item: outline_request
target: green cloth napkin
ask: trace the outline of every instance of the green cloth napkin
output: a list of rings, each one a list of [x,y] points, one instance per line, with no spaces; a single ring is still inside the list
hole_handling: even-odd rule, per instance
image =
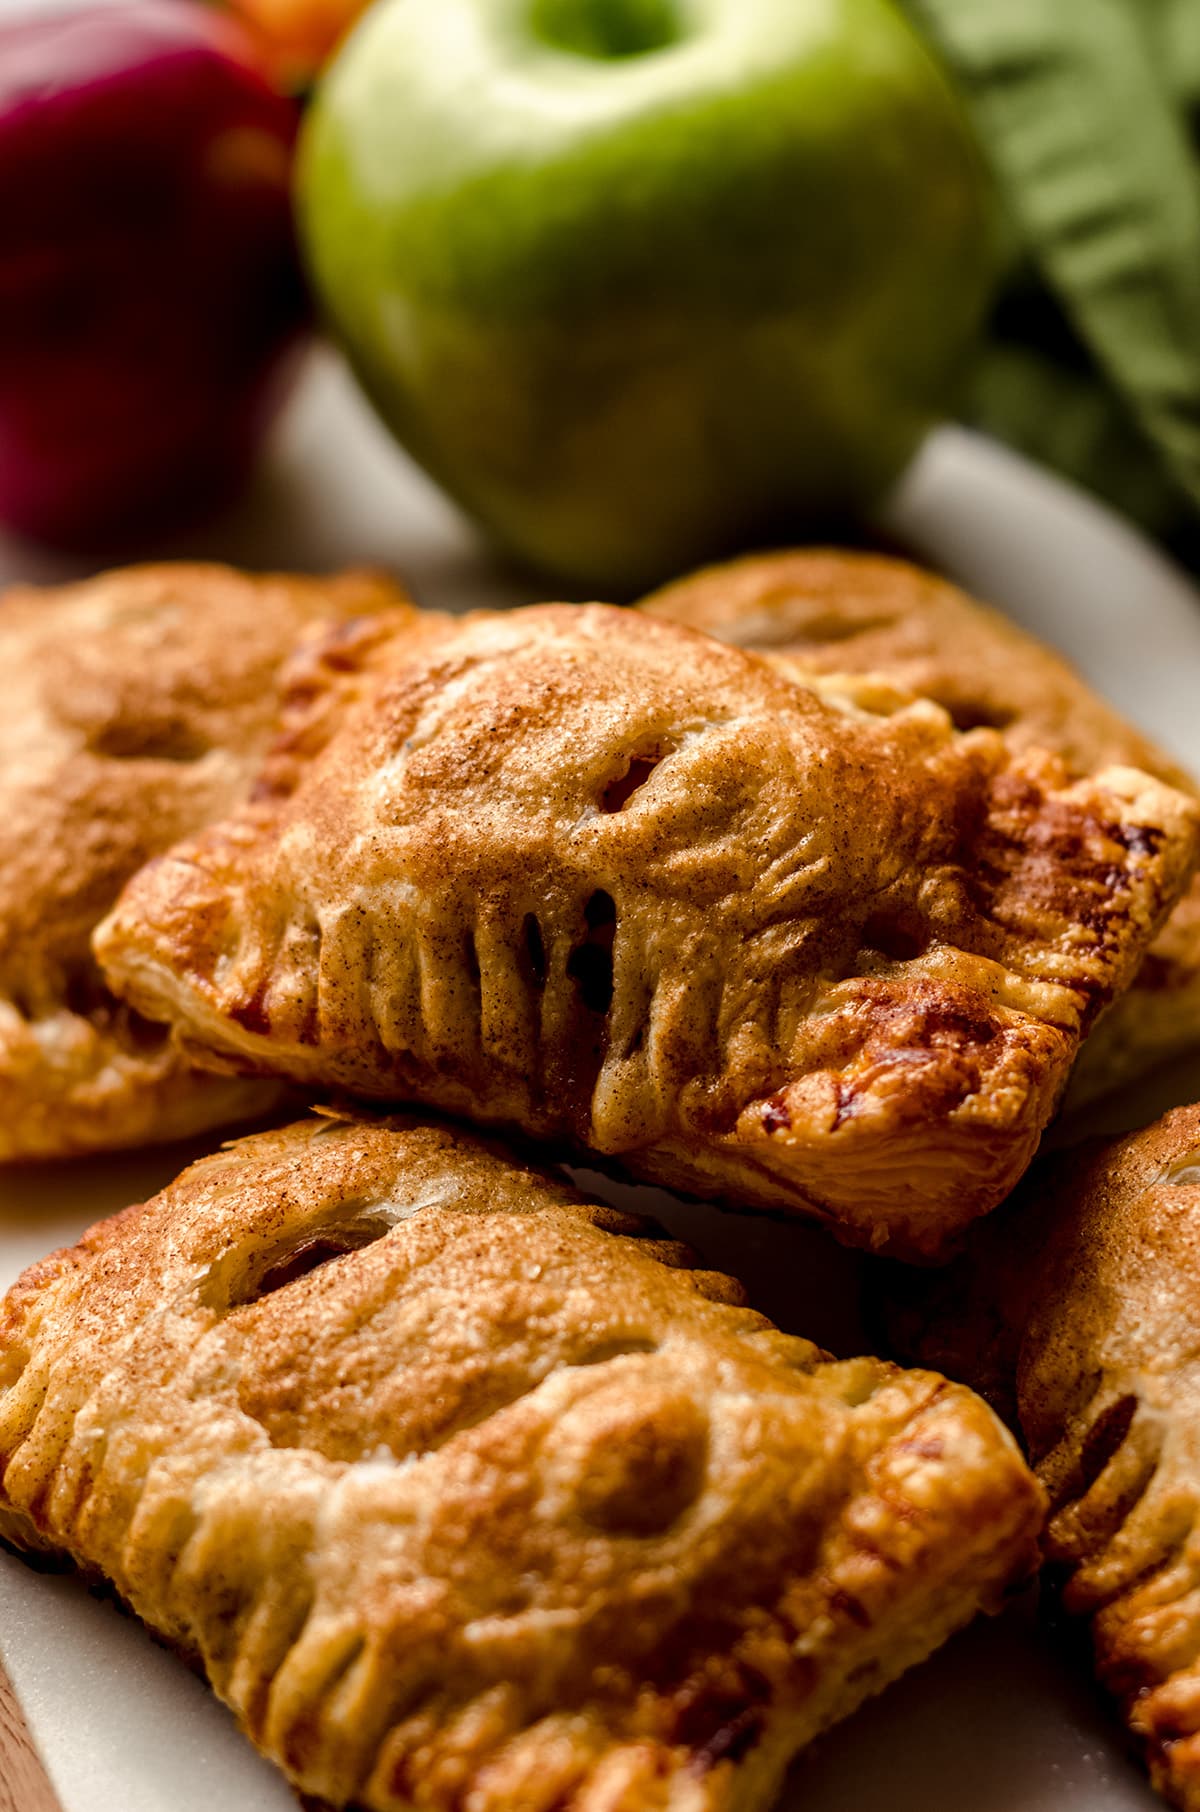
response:
[[[1095,490],[1200,561],[1200,0],[903,0],[909,13],[957,81],[994,169],[1018,250],[998,304],[970,398],[972,419]]]

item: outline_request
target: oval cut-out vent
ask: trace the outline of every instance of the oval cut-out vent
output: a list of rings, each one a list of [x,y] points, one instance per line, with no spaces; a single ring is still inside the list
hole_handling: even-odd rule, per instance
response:
[[[353,1238],[344,1232],[315,1237],[298,1245],[275,1260],[262,1275],[247,1300],[259,1300],[299,1280],[322,1266],[371,1244],[378,1235],[366,1234],[360,1238]]]
[[[601,797],[602,810],[609,815],[621,811],[647,782],[670,749],[661,746],[651,750],[637,753],[630,757],[627,767],[607,784]]]
[[[863,926],[862,943],[865,948],[879,953],[890,961],[903,962],[914,960],[925,952],[930,942],[930,928],[918,915],[901,911],[874,913]]]
[[[123,720],[116,720],[97,727],[88,737],[88,748],[93,754],[113,760],[148,760],[184,764],[194,763],[204,758],[212,748],[212,742],[196,728],[180,721],[134,723]]]
[[[246,1307],[301,1281],[313,1272],[376,1243],[398,1224],[418,1212],[423,1203],[394,1204],[386,1202],[366,1204],[360,1213],[347,1212],[344,1206],[341,1217],[324,1224],[312,1223],[272,1245],[236,1249],[215,1262],[201,1282],[201,1296],[212,1306],[224,1311]]]

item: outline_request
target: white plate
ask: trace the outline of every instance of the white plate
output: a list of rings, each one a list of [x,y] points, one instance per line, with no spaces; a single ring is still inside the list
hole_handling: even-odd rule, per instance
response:
[[[1066,651],[1102,690],[1200,772],[1200,595],[1141,540],[1077,493],[970,433],[949,429],[934,437],[887,511],[888,527],[966,584]],[[1158,1804],[1124,1754],[1116,1729],[1063,1643],[1039,1625],[1030,1599],[995,1624],[976,1626],[799,1762],[782,1805],[790,1812],[919,1812],[963,1806],[974,1812],[1131,1812]],[[0,1555],[0,1649],[66,1812],[294,1812],[295,1801],[203,1687],[134,1623],[69,1580],[42,1578]],[[533,597],[529,583],[495,565],[449,506],[393,449],[357,401],[334,359],[316,359],[290,410],[259,486],[235,518],[166,552],[215,555],[249,564],[322,569],[364,559],[396,568],[425,603],[457,606]],[[757,1303],[789,1327],[834,1345],[852,1343],[853,1260],[810,1230],[677,1205],[652,1191],[629,1191],[747,1282]],[[0,1183],[0,1287],[46,1250],[73,1239],[94,1219],[164,1185],[180,1166],[180,1153],[26,1171]],[[1200,1071],[1180,1069],[1114,1105],[1110,1123],[1132,1124],[1200,1090]],[[0,577],[60,577],[69,566],[0,541]]]

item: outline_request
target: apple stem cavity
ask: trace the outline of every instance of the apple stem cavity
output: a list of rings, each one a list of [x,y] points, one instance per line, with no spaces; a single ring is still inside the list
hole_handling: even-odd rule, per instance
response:
[[[647,54],[677,45],[684,33],[678,0],[534,0],[529,21],[536,36],[552,48],[600,60],[618,60]]]

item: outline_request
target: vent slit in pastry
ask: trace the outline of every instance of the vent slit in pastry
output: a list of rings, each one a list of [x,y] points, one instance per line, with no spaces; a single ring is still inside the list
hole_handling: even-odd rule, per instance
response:
[[[189,764],[201,760],[212,752],[213,743],[206,734],[183,722],[156,723],[152,720],[140,723],[118,720],[101,724],[88,735],[86,746],[92,754],[114,760],[138,760]]]
[[[636,1354],[652,1353],[658,1350],[659,1341],[646,1336],[619,1333],[608,1337],[575,1355],[569,1362],[574,1367],[585,1367],[606,1364],[615,1359]]]
[[[545,987],[548,971],[546,951],[539,921],[535,913],[527,913],[523,921],[522,932],[527,975],[530,985],[539,992]]]
[[[386,1225],[372,1227],[364,1226],[357,1230],[347,1228],[325,1231],[276,1256],[249,1293],[240,1299],[239,1304],[258,1300],[307,1276],[320,1267],[360,1249],[387,1231]]]
[[[601,1017],[608,1015],[613,999],[613,954],[617,928],[617,912],[612,896],[603,890],[597,890],[586,902],[583,916],[587,934],[572,950],[567,962],[567,974],[576,984],[579,1000],[586,1013]]]
[[[1089,1427],[1080,1451],[1075,1496],[1084,1497],[1110,1464],[1126,1440],[1139,1408],[1139,1400],[1133,1393],[1126,1393],[1107,1404]]]
[[[988,728],[1000,731],[1009,729],[1017,717],[1013,710],[990,701],[965,698],[956,701],[949,705],[949,714],[956,728],[963,732],[980,728]]]
[[[610,813],[625,809],[639,790],[648,782],[659,764],[675,745],[668,743],[646,753],[636,754],[630,757],[627,767],[605,787],[601,800],[602,811]]]
[[[862,931],[862,941],[866,953],[878,953],[891,961],[900,963],[912,961],[925,954],[932,937],[931,927],[915,914],[899,912],[880,912],[867,919]]]
[[[940,1378],[861,1359],[837,1363],[748,1310],[731,1280],[689,1270],[677,1245],[449,1126],[397,1119],[309,1122],[238,1143],[187,1171],[161,1196],[106,1223],[20,1280],[0,1307],[0,1526],[8,1539],[104,1574],[154,1629],[201,1664],[252,1738],[306,1795],[375,1812],[453,1801],[483,1812],[572,1805],[628,1812],[766,1807],[795,1751],[1004,1593],[1028,1569],[1044,1501],[1009,1437],[978,1397]]]
[[[798,684],[794,673],[651,617],[600,607],[547,606],[461,620],[400,614],[360,645],[355,674],[344,642],[322,680],[319,647],[305,649],[283,740],[270,757],[259,801],[142,871],[95,939],[110,982],[139,1010],[167,1021],[196,1060],[386,1102],[411,1100],[606,1156],[637,1175],[707,1197],[818,1216],[845,1238],[929,1259],[1006,1193],[1027,1164],[1093,1019],[1125,985],[1196,862],[1196,804],[1131,768],[1072,782],[1054,757],[1012,752],[993,731],[958,734],[940,708],[871,681]],[[673,747],[619,811],[598,809],[606,788],[637,753]],[[302,711],[321,726],[310,747]]]

